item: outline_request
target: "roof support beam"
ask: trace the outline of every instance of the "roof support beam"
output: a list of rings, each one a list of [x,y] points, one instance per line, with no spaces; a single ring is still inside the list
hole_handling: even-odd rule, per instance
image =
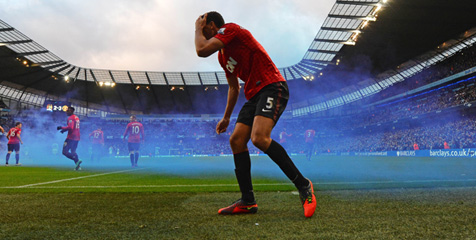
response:
[[[309,52],[324,53],[332,54],[336,54],[340,52],[338,51],[326,50],[312,49],[308,49]]]
[[[344,40],[337,40],[327,39],[323,39],[315,38],[314,41],[323,42],[333,43],[346,44],[346,41]]]
[[[29,43],[33,42],[33,40],[20,40],[16,41],[12,41],[4,42],[0,42],[1,44],[10,45],[18,44]]]
[[[143,115],[144,114],[146,113],[146,109],[144,104],[142,102],[140,96],[138,92],[138,89],[133,88],[135,89],[136,96],[139,103],[141,107]],[[135,86],[129,71],[127,71],[127,74],[131,83],[133,87]]]
[[[185,86],[187,86],[182,72],[180,72],[180,75],[184,84],[184,89],[187,95],[188,99],[190,103],[189,102],[189,106],[192,106],[192,110],[194,105],[193,102],[193,101],[190,95],[190,93],[187,87]]]
[[[321,30],[331,31],[348,32],[356,32],[361,33],[361,31],[356,29],[350,28],[344,28],[328,27],[321,27]]]
[[[341,15],[329,14],[328,17],[333,18],[349,19],[353,19],[369,21],[376,21],[376,17],[372,16],[357,16]]]
[[[14,31],[14,28],[2,28],[4,29],[0,29],[0,32],[10,31]]]
[[[35,64],[35,62],[32,64],[42,65],[46,65],[60,63],[65,62],[62,60],[59,60],[57,61],[40,62],[36,62]]]
[[[120,99],[123,106],[124,110],[126,114],[130,114],[129,113],[127,109],[123,98],[122,97],[121,93],[119,91],[115,86],[114,88],[115,90]],[[111,71],[110,70],[108,71],[113,82],[116,82],[113,75]]]
[[[160,104],[158,99],[157,96],[157,95],[153,87],[149,76],[147,72],[145,72],[146,77],[150,86],[154,99],[156,103],[156,106],[161,106],[158,104]]]
[[[357,1],[349,1],[341,0],[337,0],[336,3],[337,4],[341,4],[356,5],[360,5],[375,6],[379,6],[380,2],[379,4],[380,0],[379,2],[373,2],[375,3],[370,2],[360,1],[361,2]]]
[[[107,111],[110,112],[110,109],[108,104],[106,100],[102,91],[101,92],[101,88],[100,87],[99,91],[103,100],[104,104],[105,103]],[[92,76],[95,83],[97,84],[98,81],[97,80],[92,70],[90,69],[89,68],[90,73]]]
[[[29,52],[18,53],[17,56],[24,56],[35,55],[40,54],[47,53],[50,51],[46,50],[45,51],[41,51]]]

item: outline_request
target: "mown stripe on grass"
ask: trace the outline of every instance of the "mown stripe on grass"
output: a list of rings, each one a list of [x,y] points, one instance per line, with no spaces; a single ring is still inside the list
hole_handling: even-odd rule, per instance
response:
[[[85,178],[83,176],[78,178],[67,179],[43,183],[26,185],[15,187],[0,187],[1,188],[21,188],[56,189],[63,189],[86,188],[176,188],[199,187],[228,187],[235,186],[238,184],[199,184],[165,185],[128,185],[106,186],[37,186],[42,185],[59,182],[72,180],[81,178]],[[347,182],[334,182],[314,183],[317,185],[353,185],[376,184],[397,184],[420,183],[431,183],[454,182],[476,182],[476,179],[453,179],[443,180],[440,179],[436,180],[417,180],[395,181],[369,181]],[[281,186],[292,185],[292,183],[258,183],[252,185],[256,186]],[[125,172],[127,171],[117,171],[119,172],[114,172],[94,175],[94,176],[98,176],[116,173]],[[92,177],[93,175],[85,176],[86,177]],[[129,171],[134,171],[132,170],[126,170]]]
[[[1,188],[30,188],[41,185],[45,185],[49,184],[62,182],[75,180],[93,177],[95,177],[113,174],[128,172],[146,169],[144,168],[138,168],[136,169],[131,169],[119,171],[102,173],[78,177],[73,178],[63,179],[45,182],[30,184],[20,186],[4,187]]]

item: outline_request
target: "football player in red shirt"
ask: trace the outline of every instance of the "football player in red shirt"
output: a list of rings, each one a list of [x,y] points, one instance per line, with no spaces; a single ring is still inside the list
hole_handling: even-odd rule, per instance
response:
[[[15,151],[16,166],[22,166],[19,162],[20,148],[20,143],[23,144],[22,140],[21,139],[21,133],[22,123],[20,122],[16,122],[15,127],[10,129],[6,136],[8,140],[8,151],[6,157],[6,166],[10,165],[9,164],[8,162],[12,151]]]
[[[68,158],[74,161],[75,165],[75,171],[81,170],[80,164],[82,163],[78,156],[76,152],[77,147],[80,140],[80,121],[78,117],[74,113],[75,110],[74,107],[68,107],[66,112],[68,117],[67,122],[67,127],[58,126],[57,129],[62,133],[68,131],[68,134],[63,146],[62,154]]]
[[[140,143],[144,141],[144,130],[143,125],[139,122],[137,120],[136,116],[132,115],[130,118],[130,122],[127,126],[123,136],[124,142],[126,138],[128,135],[128,149],[130,154],[130,158],[132,167],[137,167],[138,160],[140,155],[139,153],[140,147]]]
[[[89,139],[92,140],[92,145],[91,162],[95,161],[95,159],[98,160],[100,159],[102,153],[102,149],[104,145],[104,135],[101,127],[98,127],[98,128],[89,134]]]
[[[307,129],[309,130],[306,130],[304,136],[305,136],[306,152],[306,157],[309,162],[311,159],[314,146],[314,144],[315,130],[311,129]]]
[[[207,57],[218,51],[218,60],[225,72],[229,87],[226,107],[224,115],[217,125],[215,130],[219,134],[225,132],[230,122],[230,118],[237,101],[240,89],[239,78],[245,83],[244,91],[247,101],[239,113],[233,133],[230,138],[230,143],[234,156],[235,172],[242,196],[241,198],[228,207],[219,209],[218,214],[256,213],[258,208],[254,196],[250,172],[251,164],[249,152],[247,145],[250,139],[255,146],[267,154],[281,169],[295,185],[299,191],[305,217],[311,217],[314,213],[316,206],[316,199],[311,181],[303,176],[294,164],[283,147],[278,143],[271,139],[271,132],[285,108],[289,97],[289,91],[285,80],[264,49],[255,39],[249,31],[234,23],[225,23],[223,18],[218,12],[209,12],[197,18],[195,25],[195,44],[197,55],[201,57]]]
[[[288,134],[286,131],[286,129],[285,127],[279,135],[280,146],[281,144],[284,147],[286,147],[287,143],[287,138],[292,136],[292,134]]]

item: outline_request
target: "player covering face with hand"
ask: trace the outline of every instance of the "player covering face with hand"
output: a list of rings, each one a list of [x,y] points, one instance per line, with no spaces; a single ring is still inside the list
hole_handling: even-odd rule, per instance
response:
[[[258,208],[254,196],[250,172],[251,166],[250,156],[247,145],[250,139],[255,146],[267,154],[281,169],[295,185],[299,191],[305,217],[310,217],[314,214],[316,203],[312,182],[304,177],[296,167],[284,148],[278,143],[271,139],[271,132],[285,108],[289,97],[288,85],[264,49],[254,38],[249,31],[234,23],[225,23],[221,15],[216,12],[209,12],[198,17],[195,24],[195,44],[197,55],[201,57],[207,57],[218,51],[218,60],[225,72],[229,87],[227,102],[224,115],[217,125],[215,130],[219,134],[225,132],[230,122],[230,118],[237,101],[240,89],[238,78],[245,82],[244,91],[247,101],[241,109],[233,133],[230,138],[230,144],[233,152],[235,165],[235,172],[242,196],[230,206],[220,209],[218,214],[256,213]]]

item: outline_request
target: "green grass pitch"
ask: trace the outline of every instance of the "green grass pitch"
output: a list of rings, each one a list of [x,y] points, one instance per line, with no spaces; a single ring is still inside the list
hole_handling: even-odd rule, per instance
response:
[[[227,171],[198,171],[194,174],[182,174],[166,171],[163,165],[148,165],[145,158],[142,167],[133,169],[126,166],[99,168],[88,168],[86,163],[81,172],[72,171],[72,166],[54,167],[42,166],[0,167],[0,239],[304,239],[473,239],[476,233],[476,191],[471,176],[458,180],[453,177],[446,180],[436,179],[428,186],[429,179],[383,179],[379,176],[366,179],[358,178],[355,185],[348,178],[311,176],[317,189],[318,206],[315,215],[309,219],[304,218],[299,199],[292,184],[285,178],[259,171],[252,176],[259,208],[258,213],[253,215],[219,216],[216,211],[240,197],[232,168]],[[305,168],[307,164],[324,167],[319,158],[310,163],[296,157],[296,164]],[[398,162],[376,167],[381,170],[387,167],[400,169]],[[214,158],[199,160],[213,162],[222,160]],[[339,161],[356,161],[335,158],[333,164]],[[382,159],[359,159],[364,162]],[[464,169],[469,167],[464,161]],[[253,162],[259,167],[260,163]]]

